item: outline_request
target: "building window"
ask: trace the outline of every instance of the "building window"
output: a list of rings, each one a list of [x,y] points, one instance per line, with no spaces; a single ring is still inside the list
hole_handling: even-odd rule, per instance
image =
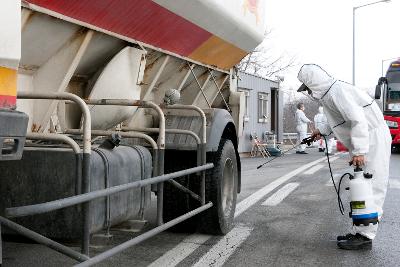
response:
[[[249,121],[249,100],[250,92],[248,90],[244,90],[243,89],[239,90],[239,91],[244,93],[245,97],[245,108],[244,106],[245,110],[244,116],[243,118],[245,122]]]
[[[258,122],[261,123],[267,123],[268,121],[268,103],[269,97],[267,93],[259,93],[258,96]]]

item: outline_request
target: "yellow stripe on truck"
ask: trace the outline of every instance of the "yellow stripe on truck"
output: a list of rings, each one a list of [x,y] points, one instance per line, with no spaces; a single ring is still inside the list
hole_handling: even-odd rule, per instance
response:
[[[249,53],[231,44],[216,36],[212,36],[191,53],[188,57],[194,60],[211,65],[217,66],[223,69],[229,69],[239,62],[239,61]]]
[[[16,107],[17,82],[17,70],[12,69],[0,66],[0,109],[15,109]]]
[[[0,67],[0,95],[5,96],[16,96],[17,92],[17,70],[11,69],[10,68]]]

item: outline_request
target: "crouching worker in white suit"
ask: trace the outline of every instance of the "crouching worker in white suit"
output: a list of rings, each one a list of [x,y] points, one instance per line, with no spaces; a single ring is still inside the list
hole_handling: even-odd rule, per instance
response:
[[[314,117],[314,120],[315,128],[318,129],[322,127],[327,127],[328,122],[323,110],[323,108],[321,105],[318,110],[318,115],[317,113]],[[332,149],[335,142],[334,137],[330,137],[328,140],[327,144],[325,144],[325,140],[326,139],[322,138],[318,141],[318,144],[319,152],[324,152],[326,148],[327,149],[326,153],[329,153],[327,154],[332,155]]]
[[[328,135],[333,132],[337,139],[343,143],[349,150],[351,157],[351,163],[355,166],[361,166],[365,172],[373,174],[372,184],[375,203],[378,213],[380,219],[383,211],[382,209],[387,189],[389,173],[389,165],[391,150],[391,138],[389,130],[385,122],[381,111],[375,101],[365,92],[347,83],[337,80],[331,76],[319,66],[312,64],[306,64],[299,70],[298,79],[303,83],[298,91],[305,91],[314,99],[318,101],[324,107],[324,111],[328,121],[329,127],[321,127],[312,134],[318,138],[321,134]],[[370,224],[367,226],[353,226],[353,233],[342,236],[338,236],[337,240],[339,248],[346,249],[370,249],[377,232],[378,224]]]

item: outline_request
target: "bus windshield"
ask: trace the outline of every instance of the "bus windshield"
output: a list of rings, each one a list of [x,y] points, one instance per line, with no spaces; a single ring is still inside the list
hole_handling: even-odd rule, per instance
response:
[[[399,111],[400,113],[400,70],[395,70],[397,71],[388,71],[386,77],[388,82],[387,87],[387,91],[385,95],[385,111]]]

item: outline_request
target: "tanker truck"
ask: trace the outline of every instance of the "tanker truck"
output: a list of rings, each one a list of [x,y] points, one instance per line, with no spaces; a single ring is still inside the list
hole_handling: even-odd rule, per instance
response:
[[[16,235],[31,239],[88,266],[106,259],[167,229],[224,235],[232,228],[237,196],[241,186],[241,166],[237,148],[243,125],[244,96],[236,90],[238,78],[234,66],[262,41],[264,32],[263,1],[188,0],[56,0],[1,0],[0,6],[0,236],[5,237]],[[152,198],[156,204],[156,226],[110,250],[91,255],[91,243],[94,235],[112,236],[113,231],[125,231],[146,223]],[[64,241],[80,243],[80,250],[70,248]],[[0,239],[0,265],[2,260]]]

